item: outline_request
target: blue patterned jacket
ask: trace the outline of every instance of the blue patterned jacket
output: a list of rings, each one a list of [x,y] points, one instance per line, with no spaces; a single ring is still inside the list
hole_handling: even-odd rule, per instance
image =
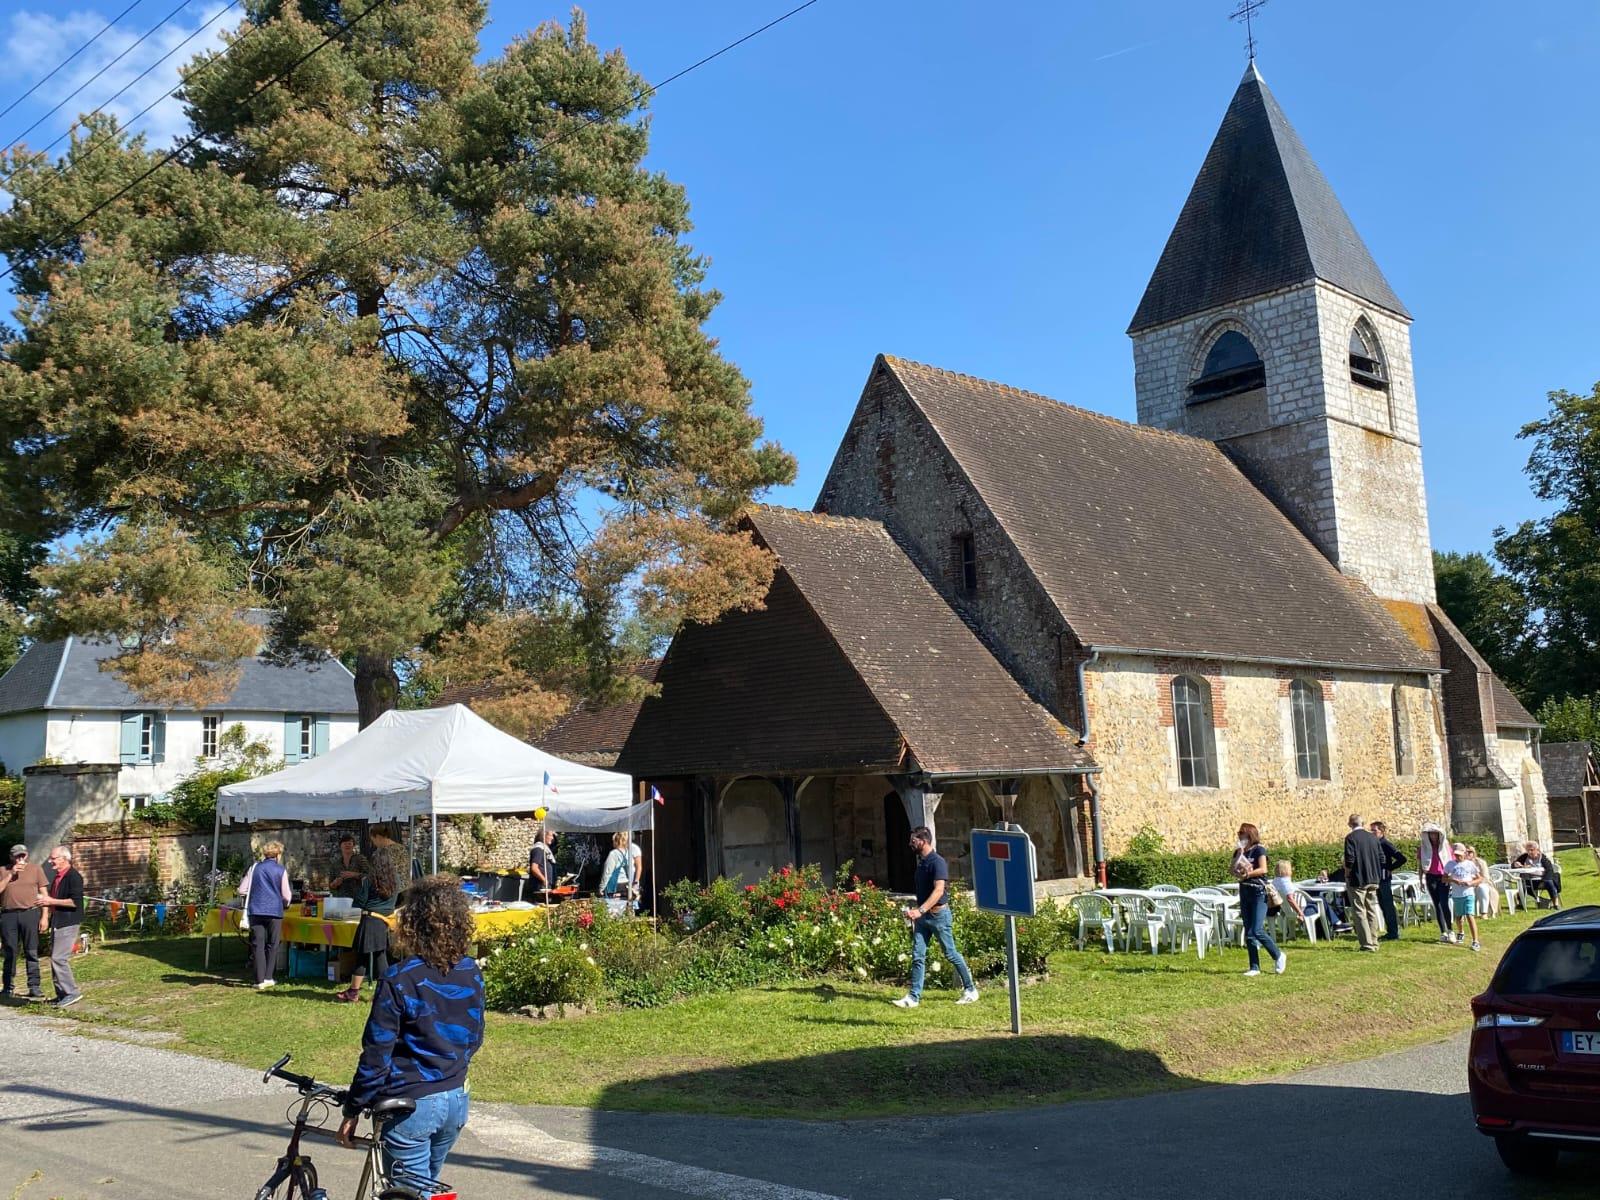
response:
[[[483,1041],[485,996],[482,975],[472,957],[463,957],[449,972],[443,972],[414,956],[391,967],[378,985],[362,1038],[362,1053],[349,1090],[345,1112],[350,1115],[380,1099],[423,1096],[453,1090],[465,1085],[469,1061]]]

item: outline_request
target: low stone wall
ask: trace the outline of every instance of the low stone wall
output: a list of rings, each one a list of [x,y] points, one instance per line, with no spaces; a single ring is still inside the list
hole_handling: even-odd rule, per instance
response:
[[[530,818],[481,816],[469,819],[443,818],[440,828],[440,865],[465,869],[507,871],[526,866],[530,850],[541,823]],[[419,822],[419,845],[427,845],[431,835],[426,828],[426,822]]]
[[[84,876],[86,889],[92,895],[110,895],[152,886],[164,891],[175,885],[201,886],[211,863],[211,832],[151,830],[132,825],[114,826],[97,825],[78,829],[71,839],[75,862]],[[317,886],[327,882],[338,860],[338,840],[342,830],[339,826],[262,826],[243,831],[223,833],[216,849],[219,859],[232,854],[253,862],[264,842],[276,840],[284,844],[284,862],[292,879],[308,878]]]

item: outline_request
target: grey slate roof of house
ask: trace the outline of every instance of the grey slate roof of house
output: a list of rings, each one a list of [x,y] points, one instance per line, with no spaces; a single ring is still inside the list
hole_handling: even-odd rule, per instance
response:
[[[1437,660],[1414,642],[1368,588],[1343,574],[1209,441],[1129,423],[1006,386],[899,359],[881,358],[937,433],[1080,641],[1089,646],[1195,657],[1436,673]]]
[[[1318,278],[1405,318],[1409,314],[1383,275],[1327,181],[1252,63],[1236,92],[1128,328],[1131,333],[1239,300]]]
[[[1541,724],[1525,707],[1497,675],[1491,675],[1491,686],[1494,700],[1496,725],[1500,727],[1517,728],[1540,728]]]
[[[34,644],[0,680],[0,714],[47,710],[138,710],[154,707],[121,682],[115,674],[100,669],[101,662],[119,652],[115,642],[72,637],[62,641]],[[312,663],[282,666],[257,657],[245,661],[237,687],[219,710],[333,714],[357,712],[352,675],[338,660],[327,657]]]
[[[660,696],[645,700],[619,761],[619,768],[638,776],[745,771],[921,771],[938,776],[1064,773],[1094,769],[1075,734],[1027,695],[879,522],[759,507],[747,518],[756,538],[776,556],[779,566],[763,611],[729,613],[710,625],[690,625],[679,631],[659,671]]]
[[[1549,743],[1541,747],[1541,766],[1548,795],[1553,798],[1581,797],[1586,783],[1588,762],[1591,754],[1591,743],[1584,741]]]

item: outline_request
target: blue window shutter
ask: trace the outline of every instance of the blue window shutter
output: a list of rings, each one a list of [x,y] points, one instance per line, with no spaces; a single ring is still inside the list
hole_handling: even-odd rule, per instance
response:
[[[284,759],[287,764],[292,764],[300,762],[300,719],[298,715],[286,714],[284,718],[283,738],[284,750]]]
[[[324,715],[315,717],[313,746],[314,754],[318,756],[325,754],[329,748],[329,718]]]
[[[138,712],[123,714],[121,720],[120,749],[120,762],[124,765],[136,765],[139,761],[139,755],[141,743],[143,714]]]
[[[152,726],[151,733],[151,763],[163,763],[165,759],[166,717],[165,713],[151,713]]]

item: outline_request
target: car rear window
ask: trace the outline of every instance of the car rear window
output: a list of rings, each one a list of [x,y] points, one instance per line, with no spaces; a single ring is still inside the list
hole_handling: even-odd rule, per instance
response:
[[[1547,992],[1600,992],[1600,935],[1591,932],[1571,931],[1519,938],[1509,950],[1497,973],[1494,988],[1505,994],[1537,994]]]

